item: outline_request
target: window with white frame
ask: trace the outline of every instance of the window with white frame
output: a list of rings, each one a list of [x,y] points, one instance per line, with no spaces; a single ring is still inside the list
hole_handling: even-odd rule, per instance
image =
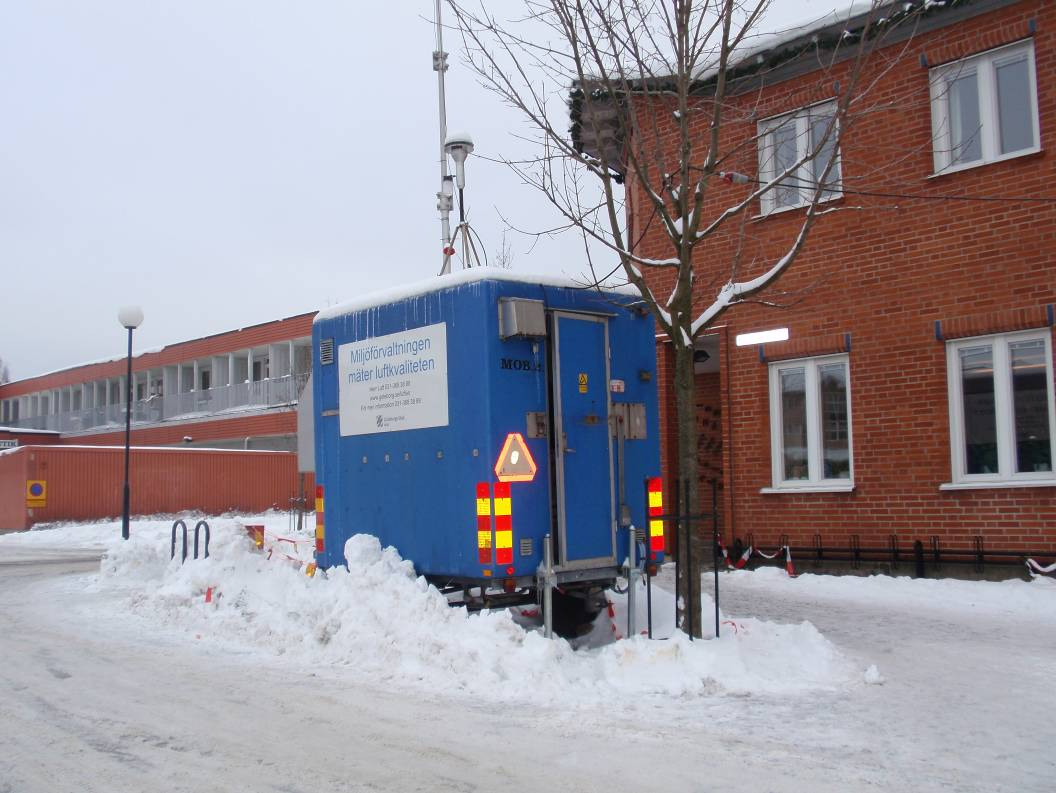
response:
[[[993,50],[932,69],[930,76],[935,173],[969,167],[1038,151],[1040,147],[1033,41],[1026,41]]]
[[[778,210],[806,205],[811,201],[817,185],[824,183],[825,188],[821,195],[822,201],[842,196],[840,159],[837,144],[836,102],[828,101],[760,122],[758,126],[759,138],[759,173],[761,182],[768,183],[788,172],[773,188],[761,197],[761,209],[764,214]]]
[[[777,362],[770,365],[770,398],[773,487],[783,489],[850,489],[853,479],[849,381],[849,363],[846,355]]]
[[[1037,480],[1053,480],[1054,391],[1050,332],[1043,331],[972,338],[949,342],[947,348],[953,484],[1028,483]]]

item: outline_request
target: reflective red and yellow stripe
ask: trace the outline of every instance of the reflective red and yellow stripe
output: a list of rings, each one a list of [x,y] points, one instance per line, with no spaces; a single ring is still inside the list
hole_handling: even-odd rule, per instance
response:
[[[497,482],[495,486],[495,534],[496,564],[512,565],[513,561],[512,507],[510,493],[510,484],[506,482]]]
[[[662,479],[658,477],[650,477],[647,482],[647,486],[650,546],[650,554],[663,553],[665,548],[664,535],[664,521],[659,517],[663,515]]]
[[[316,486],[315,503],[316,518],[315,531],[315,553],[320,554],[325,553],[325,531],[324,508],[324,488],[321,484]]]
[[[476,506],[478,549],[478,559],[481,564],[491,564],[492,560],[491,502],[490,485],[486,482],[481,482],[476,485]]]

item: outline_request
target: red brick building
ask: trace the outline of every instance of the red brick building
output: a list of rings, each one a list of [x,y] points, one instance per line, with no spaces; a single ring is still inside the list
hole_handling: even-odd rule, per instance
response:
[[[270,508],[290,509],[299,504],[312,509],[313,478],[299,474],[297,451],[297,406],[311,371],[311,328],[314,312],[171,345],[158,350],[134,354],[132,363],[131,510],[133,515],[194,511],[257,511]],[[41,522],[106,518],[121,514],[122,504],[127,358],[118,357],[0,385],[0,530],[23,529]],[[34,483],[47,497],[30,498]]]
[[[311,332],[313,312],[133,354],[132,444],[155,446],[177,445],[219,448],[296,451],[296,405],[311,371]],[[39,443],[41,438],[25,436],[26,430],[58,432],[60,444],[124,445],[126,382],[126,358],[118,357],[0,385],[0,427],[9,430],[1,437],[24,443]]]
[[[933,5],[878,52],[864,77],[876,85],[841,141],[825,208],[843,208],[818,220],[800,257],[764,298],[788,302],[783,310],[754,303],[737,304],[699,344],[698,415],[702,480],[718,479],[724,536],[771,547],[786,537],[796,547],[899,547],[904,559],[916,540],[932,547],[1056,553],[1056,475],[1054,468],[1053,304],[1056,300],[1056,191],[1051,150],[1056,142],[1056,11],[1039,0],[968,0]],[[722,133],[727,152],[742,146],[723,167],[765,182],[806,144],[813,121],[827,117],[839,84],[848,85],[850,61],[822,70],[825,42],[838,41],[860,21],[809,30],[756,57],[773,65],[764,79],[745,77],[730,96]],[[736,249],[745,264],[739,278],[755,276],[787,251],[803,220],[806,191],[815,175],[805,171],[755,204],[743,231],[719,239],[697,263],[700,305],[706,306],[729,273]],[[642,240],[635,252],[658,259],[670,255],[670,247],[640,188],[628,178],[630,238]],[[668,480],[676,477],[670,350],[661,345],[666,428],[665,467]],[[753,185],[716,183],[709,189],[708,217],[743,198]],[[738,348],[737,334],[786,327],[789,341]],[[649,276],[660,295],[671,290],[662,271]],[[709,114],[701,112],[698,127],[702,149]]]

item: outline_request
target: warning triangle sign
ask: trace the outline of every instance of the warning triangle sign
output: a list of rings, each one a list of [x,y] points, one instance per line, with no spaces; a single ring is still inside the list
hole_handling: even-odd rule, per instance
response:
[[[494,469],[498,480],[502,482],[527,482],[533,480],[537,470],[537,466],[528,449],[524,439],[520,433],[509,433],[506,439]]]

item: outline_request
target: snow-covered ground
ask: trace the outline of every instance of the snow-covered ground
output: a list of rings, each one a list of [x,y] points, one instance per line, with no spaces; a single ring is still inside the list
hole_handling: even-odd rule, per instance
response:
[[[1056,580],[995,582],[803,575],[793,580],[777,569],[722,574],[723,637],[694,643],[674,632],[670,569],[653,586],[655,636],[617,641],[607,613],[578,650],[562,640],[546,641],[528,618],[503,611],[473,615],[451,607],[394,552],[367,535],[353,538],[346,548],[348,567],[308,575],[312,525],[296,534],[283,514],[253,518],[213,517],[210,559],[169,560],[169,520],[134,520],[130,542],[121,542],[118,523],[75,525],[0,536],[0,715],[0,791],[135,790],[475,789],[553,785],[569,789],[804,790],[1049,790],[1056,767]],[[625,631],[626,599],[613,593],[616,632]],[[256,549],[242,525],[266,526],[264,549]],[[703,625],[713,622],[713,601],[705,599]]]

